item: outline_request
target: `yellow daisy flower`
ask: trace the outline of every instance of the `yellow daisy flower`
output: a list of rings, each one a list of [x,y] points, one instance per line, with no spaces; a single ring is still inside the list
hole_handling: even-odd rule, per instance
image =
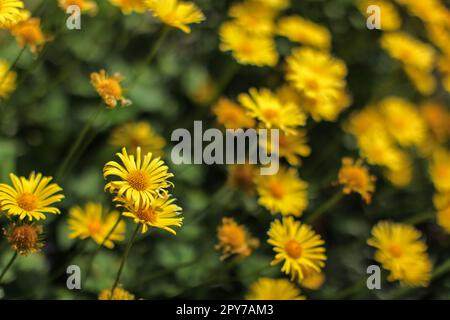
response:
[[[34,220],[46,219],[45,213],[55,214],[59,214],[61,210],[50,205],[60,201],[65,197],[61,194],[57,193],[63,190],[55,183],[50,183],[53,177],[43,177],[41,173],[36,174],[32,172],[28,179],[24,177],[18,177],[11,173],[10,178],[14,187],[6,184],[0,184],[0,208],[9,215],[17,216],[22,220],[26,218],[30,221]]]
[[[119,288],[115,288],[112,297],[111,296],[111,289],[106,289],[101,291],[98,297],[98,300],[135,300],[135,296],[129,292],[122,288],[118,287]]]
[[[306,299],[301,293],[299,289],[292,283],[286,279],[282,279],[260,278],[255,282],[251,285],[248,293],[246,297],[247,300],[304,300]]]
[[[285,158],[290,165],[294,166],[298,166],[302,164],[301,157],[308,157],[311,153],[311,148],[307,144],[306,130],[295,130],[292,135],[288,135],[281,133],[279,137],[279,153],[280,157]],[[265,145],[270,146],[270,142]]]
[[[437,214],[437,223],[448,233],[450,233],[450,204],[447,208],[439,210]]]
[[[286,9],[290,6],[290,0],[250,0],[270,7],[272,8],[272,9],[280,11]]]
[[[218,243],[215,248],[222,251],[223,255],[221,257],[221,261],[233,255],[237,255],[245,257],[249,256],[259,245],[259,240],[252,237],[245,227],[236,223],[234,219],[230,218],[222,218],[222,224],[218,227],[217,232]]]
[[[307,183],[299,178],[295,169],[280,168],[277,174],[273,175],[261,175],[256,178],[257,189],[259,196],[258,203],[267,209],[273,214],[280,213],[283,215],[293,215],[298,217],[302,215],[303,211],[307,208],[308,204]]]
[[[418,68],[410,66],[404,66],[404,70],[406,74],[411,81],[414,86],[422,95],[429,96],[435,92],[437,86],[437,82],[432,72],[428,71],[424,71]]]
[[[367,12],[368,7],[374,5],[379,6],[381,13],[381,29],[385,31],[393,31],[397,30],[401,27],[402,21],[400,16],[395,6],[390,2],[383,0],[359,0],[357,4],[360,11],[367,19],[371,14]]]
[[[178,227],[182,227],[183,218],[180,217],[182,208],[173,203],[177,200],[168,195],[164,197],[154,198],[148,205],[140,206],[135,203],[129,203],[125,205],[126,210],[122,215],[134,219],[134,223],[142,225],[142,233],[146,233],[149,227],[153,227],[162,229],[176,235],[176,232],[171,228],[175,226]]]
[[[438,191],[443,192],[450,191],[450,153],[448,150],[438,149],[434,154],[431,160],[429,170],[432,181],[435,187]]]
[[[33,54],[37,54],[41,50],[45,44],[50,38],[45,36],[41,28],[41,20],[38,18],[30,18],[26,20],[18,23],[13,26],[10,30],[11,34],[15,37],[19,47],[22,48],[28,44]]]
[[[320,25],[306,19],[300,16],[295,15],[293,16],[287,16],[280,19],[278,23],[277,32],[280,35],[288,38],[289,40],[303,44],[312,46],[321,49],[329,49],[331,45],[331,34],[328,29]]]
[[[232,5],[229,11],[229,16],[234,18],[234,22],[241,26],[243,28],[250,33],[257,35],[273,35],[275,27],[274,21],[276,13],[272,8],[268,6],[263,3],[259,3],[254,1],[244,1],[246,2],[236,3]]]
[[[220,28],[219,32],[221,41],[220,50],[224,52],[231,51],[235,60],[240,64],[244,65],[267,66],[274,67],[278,62],[279,56],[276,50],[275,43],[272,37],[266,36],[260,36],[252,35],[238,24],[233,22],[225,22]]]
[[[91,0],[59,0],[59,6],[64,10],[71,6],[77,6],[80,10],[83,13],[87,13],[91,15],[95,15],[97,12],[97,5],[95,1]]]
[[[217,118],[217,122],[222,125],[227,129],[251,128],[255,127],[255,120],[247,115],[244,108],[236,104],[232,101],[226,98],[222,98],[213,106],[212,111]]]
[[[16,87],[16,83],[17,75],[15,71],[10,70],[10,67],[8,63],[4,60],[0,59],[0,98],[3,99],[7,99],[10,95],[15,89]]]
[[[17,0],[2,0],[0,3],[0,28],[9,28],[22,20],[22,10],[24,7],[23,1]]]
[[[366,242],[371,246],[377,249],[374,257],[377,262],[381,263],[384,268],[390,271],[388,281],[399,281],[405,285],[414,286],[427,286],[430,280],[431,268],[431,264],[426,251],[427,247],[425,243],[419,239],[422,237],[421,232],[414,228],[412,225],[382,221],[372,228],[372,237]]]
[[[240,94],[238,98],[239,101],[242,106],[247,109],[249,115],[257,119],[263,123],[266,128],[274,128],[282,130],[286,134],[295,134],[295,127],[305,125],[306,121],[306,116],[297,105],[291,102],[282,103],[276,95],[268,89],[259,89],[251,88],[248,94]]]
[[[305,273],[305,275],[304,279],[299,282],[300,286],[307,289],[312,290],[316,290],[320,289],[323,285],[325,281],[325,276],[323,272],[321,272],[309,271]]]
[[[68,224],[71,231],[69,238],[73,239],[78,238],[83,240],[89,238],[93,239],[98,245],[102,244],[106,237],[115,225],[117,220],[119,217],[119,212],[115,211],[105,212],[101,204],[99,203],[90,202],[86,204],[84,208],[78,207],[74,207],[69,210],[69,217]],[[104,246],[110,249],[114,248],[114,241],[122,241],[125,236],[125,231],[126,227],[124,222],[121,220],[104,244]]]
[[[159,18],[162,22],[168,25],[179,29],[186,33],[190,33],[191,31],[189,24],[200,23],[205,20],[205,17],[201,10],[192,2],[185,2],[177,0],[144,0],[146,7],[150,9],[154,16]]]
[[[156,133],[151,125],[145,121],[138,121],[124,124],[114,129],[111,134],[110,140],[110,144],[116,147],[125,147],[133,150],[140,146],[143,153],[151,152],[155,157],[159,157],[163,156],[163,148],[165,147],[166,143],[165,139]]]
[[[41,225],[27,224],[13,224],[5,230],[5,236],[12,249],[22,256],[25,256],[34,253],[39,252],[43,246],[41,236],[43,229]]]
[[[127,99],[123,96],[123,89],[120,83],[123,78],[119,73],[116,73],[112,76],[108,76],[104,70],[100,70],[98,73],[96,72],[91,73],[91,83],[106,105],[110,108],[115,108],[119,101],[122,107],[131,105],[131,101]]]
[[[123,165],[113,161],[108,162],[104,167],[103,172],[105,179],[110,176],[119,178],[106,184],[105,191],[115,194],[118,201],[122,199],[127,202],[132,202],[139,207],[148,207],[151,203],[153,199],[167,195],[168,191],[166,189],[174,185],[168,179],[174,176],[168,172],[168,168],[160,158],[154,158],[152,153],[148,153],[142,158],[140,146],[136,150],[136,157],[133,155],[128,155],[126,148],[123,148],[121,153],[116,154],[120,159]]]
[[[228,166],[228,183],[232,188],[240,190],[249,195],[253,195],[256,190],[256,185],[254,181],[255,174],[255,170],[256,170],[255,166],[247,163],[248,164],[242,164],[232,165]]]
[[[370,203],[372,194],[375,190],[375,176],[370,175],[368,169],[362,165],[362,160],[355,161],[350,158],[342,158],[342,166],[338,174],[338,180],[341,185],[343,185],[343,194],[349,194],[353,192],[359,193],[363,199],[366,203]]]
[[[450,111],[442,104],[436,101],[429,101],[421,105],[420,112],[421,116],[426,123],[434,139],[435,139],[440,143],[444,143],[450,139]]]
[[[324,242],[319,235],[314,232],[309,225],[303,224],[291,217],[285,217],[282,221],[278,220],[272,222],[268,233],[269,237],[268,243],[273,246],[276,253],[275,258],[270,264],[273,265],[283,262],[281,271],[291,276],[291,279],[297,279],[302,282],[306,275],[313,271],[318,272],[324,267],[326,258],[324,244]]]
[[[115,6],[119,7],[124,14],[129,14],[133,12],[140,13],[141,13],[145,12],[146,8],[145,0],[110,0],[111,3]]]

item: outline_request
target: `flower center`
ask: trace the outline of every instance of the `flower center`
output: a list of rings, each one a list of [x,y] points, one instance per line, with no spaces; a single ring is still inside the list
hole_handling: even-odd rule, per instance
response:
[[[270,191],[273,197],[277,199],[279,199],[283,198],[285,192],[284,189],[283,185],[277,181],[273,181],[270,185]]]
[[[229,245],[234,248],[238,248],[242,246],[245,242],[245,233],[243,229],[236,226],[227,226],[229,227],[224,228],[223,232],[224,232],[226,240]]]
[[[147,189],[149,187],[150,183],[148,174],[145,172],[140,170],[136,170],[129,173],[126,180],[130,185],[132,188],[138,191],[143,191]]]
[[[106,79],[100,86],[101,91],[108,95],[112,96],[118,99],[119,98],[122,96],[122,89],[120,85],[117,80],[111,79]]]
[[[96,234],[100,233],[101,228],[101,224],[97,221],[92,221],[88,226],[89,233],[92,235],[96,235]]]
[[[149,209],[142,210],[138,210],[136,214],[137,217],[141,220],[151,223],[156,223],[158,219],[158,215],[156,211],[152,208],[147,208]]]
[[[403,255],[403,251],[401,247],[400,246],[396,244],[392,244],[389,248],[389,251],[393,257],[398,258]]]
[[[37,228],[30,225],[24,225],[13,228],[14,229],[9,236],[8,239],[11,244],[14,248],[20,252],[26,252],[35,248],[38,242],[39,238],[39,234]]]
[[[38,208],[38,204],[39,200],[38,199],[34,194],[28,193],[24,193],[20,195],[19,195],[17,199],[17,203],[20,208],[24,210],[29,212],[34,210]]]
[[[28,43],[32,44],[36,44],[42,41],[43,38],[41,33],[39,29],[38,29],[33,25],[28,25],[23,27],[22,26],[21,32],[20,30],[22,36],[25,40]]]
[[[368,184],[367,177],[367,176],[363,171],[358,168],[348,168],[343,172],[342,176],[346,181],[347,185],[353,188],[362,188]]]
[[[263,114],[266,119],[270,121],[275,119],[278,118],[279,114],[277,110],[271,109],[265,109],[264,111],[263,109]]]
[[[289,240],[285,245],[285,250],[286,252],[291,258],[296,259],[300,258],[302,254],[303,250],[302,247],[298,241],[294,240]]]

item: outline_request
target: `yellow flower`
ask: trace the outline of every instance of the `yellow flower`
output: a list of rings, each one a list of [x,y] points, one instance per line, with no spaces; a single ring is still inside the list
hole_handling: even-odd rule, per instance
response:
[[[448,233],[450,233],[450,206],[449,206],[446,208],[438,211],[437,218],[437,223]]]
[[[126,148],[123,148],[121,153],[116,154],[120,159],[123,165],[113,161],[108,162],[103,169],[103,174],[105,179],[110,176],[118,177],[118,180],[113,180],[106,184],[105,191],[112,193],[116,195],[116,200],[120,201],[131,202],[138,207],[148,207],[154,199],[162,196],[166,196],[168,192],[166,189],[174,185],[167,179],[173,177],[173,174],[168,172],[168,168],[160,158],[154,158],[152,153],[147,153],[142,159],[141,152],[141,147],[136,148],[136,159],[134,155],[128,155]]]
[[[266,128],[274,128],[282,130],[285,134],[293,134],[295,131],[295,127],[305,125],[306,121],[306,116],[303,114],[298,106],[292,102],[282,103],[276,95],[268,89],[259,89],[251,88],[248,94],[240,94],[238,98],[241,105],[248,110],[249,115],[257,119],[263,123]]]
[[[411,182],[413,175],[413,165],[412,161],[410,157],[407,153],[401,152],[399,154],[398,165],[392,167],[388,167],[384,170],[384,174],[387,179],[395,186],[400,188],[408,186]]]
[[[59,0],[59,5],[62,9],[67,10],[68,7],[73,6],[77,6],[80,10],[81,12],[90,14],[91,15],[95,15],[97,12],[97,5],[95,1],[91,0]]]
[[[286,279],[282,279],[260,278],[250,286],[250,290],[246,297],[247,300],[305,300],[305,297],[301,295],[300,290],[292,283]]]
[[[402,23],[401,18],[395,6],[391,3],[387,1],[383,0],[358,0],[358,7],[360,11],[365,17],[368,17],[372,14],[367,12],[369,6],[375,5],[379,7],[381,12],[381,29],[385,31],[391,31],[398,30],[401,26]]]
[[[402,165],[402,161],[404,158],[402,151],[394,144],[390,136],[385,132],[375,132],[370,132],[358,137],[358,145],[360,149],[361,156],[367,159],[367,162],[372,165],[376,165],[385,166],[391,169],[399,169]]]
[[[12,249],[18,253],[23,256],[34,253],[39,252],[43,246],[41,235],[43,230],[41,225],[25,224],[11,224],[5,232],[5,236],[9,243]]]
[[[222,251],[223,255],[221,257],[221,261],[233,255],[239,255],[245,257],[249,256],[255,248],[259,247],[259,240],[252,237],[247,230],[243,225],[239,225],[231,218],[222,218],[222,224],[218,227],[217,232],[218,243],[215,248]]]
[[[394,58],[401,61],[405,65],[411,66],[421,70],[430,72],[433,69],[435,61],[435,51],[432,46],[424,43],[403,32],[384,33],[381,39],[381,46]]]
[[[0,97],[1,99],[5,99],[9,97],[11,93],[15,90],[16,86],[16,80],[17,76],[16,72],[10,70],[9,64],[4,60],[0,59]]]
[[[325,276],[323,272],[318,272],[312,271],[310,272],[306,272],[305,276],[303,280],[301,280],[299,284],[304,288],[312,290],[316,290],[320,289],[323,285],[325,281]]]
[[[437,194],[433,197],[433,201],[434,205],[437,210],[437,223],[448,233],[450,233],[450,191],[445,191],[447,192]]]
[[[251,0],[253,1],[257,3],[258,3],[269,6],[270,7],[275,10],[283,10],[289,7],[290,5],[290,0]]]
[[[14,25],[10,30],[11,34],[16,38],[18,45],[22,48],[27,45],[29,45],[32,52],[35,54],[39,52],[50,38],[45,36],[41,28],[41,22],[39,18],[30,18]]]
[[[115,288],[112,297],[111,296],[111,289],[106,289],[101,291],[98,297],[98,300],[135,300],[135,296],[129,292],[122,288],[118,287],[119,288]]]
[[[233,188],[241,190],[245,193],[249,195],[255,194],[256,186],[254,181],[255,173],[255,166],[247,163],[247,164],[236,165],[232,165],[228,166],[228,184]]]
[[[253,35],[237,24],[233,22],[227,22],[221,25],[219,33],[221,41],[220,50],[224,52],[232,51],[233,56],[238,63],[244,65],[253,65],[261,67],[264,66],[275,66],[278,62],[279,57],[275,47],[275,42],[270,36],[259,36]]]
[[[278,25],[277,33],[282,36],[287,37],[289,40],[303,44],[312,46],[321,49],[329,49],[331,45],[331,35],[328,29],[320,25],[306,19],[300,16],[294,15],[296,16],[288,16],[284,17],[279,20]]]
[[[404,66],[404,70],[406,74],[413,84],[418,91],[423,95],[429,96],[435,92],[437,84],[433,74],[428,71],[424,71],[415,67],[409,66]]]
[[[84,208],[78,207],[74,207],[69,210],[69,218],[68,222],[69,228],[72,232],[68,236],[72,239],[77,238],[83,239],[92,238],[98,245],[102,244],[106,237],[115,225],[119,217],[119,212],[115,211],[109,212],[105,212],[101,204],[100,203],[88,202]],[[124,222],[120,221],[104,244],[104,246],[110,249],[114,248],[114,241],[122,241],[125,236],[125,229],[126,227]]]
[[[372,228],[372,236],[367,243],[371,246],[376,248],[375,259],[377,262],[381,263],[384,268],[390,271],[388,281],[399,281],[403,284],[410,286],[427,286],[430,279],[431,267],[431,263],[426,251],[428,246],[421,240],[422,234],[411,225],[405,224],[382,221]]]
[[[270,265],[275,265],[281,262],[284,262],[281,271],[291,276],[291,279],[297,279],[302,282],[306,275],[314,271],[319,273],[324,266],[326,258],[324,244],[324,242],[319,235],[314,232],[309,225],[303,224],[298,221],[295,221],[293,217],[285,217],[282,221],[278,220],[272,222],[268,233],[269,237],[268,243],[273,246],[276,253],[275,258]]]
[[[22,20],[22,10],[20,10],[24,8],[24,3],[19,0],[0,0],[0,28],[9,28]]]
[[[439,0],[428,0],[424,1],[408,0],[395,0],[399,3],[405,6],[412,15],[416,16],[426,23],[433,23],[437,25],[443,25],[448,24],[448,10],[443,3]]]
[[[212,111],[217,118],[217,122],[222,125],[227,129],[252,128],[255,126],[255,120],[248,116],[243,108],[232,101],[226,98],[222,98],[213,106]]]
[[[124,14],[129,14],[133,12],[142,13],[146,10],[145,0],[110,0],[111,3],[116,6],[119,7]]]
[[[338,180],[341,185],[343,185],[343,191],[345,194],[349,194],[353,192],[359,193],[363,199],[366,203],[370,203],[371,201],[372,194],[375,190],[375,182],[376,178],[374,176],[370,175],[368,169],[362,165],[362,160],[355,161],[350,158],[342,158],[342,166],[338,174]]]
[[[171,228],[175,226],[178,227],[182,227],[183,218],[180,217],[182,208],[175,204],[176,199],[170,198],[172,197],[168,195],[164,197],[155,198],[148,204],[144,206],[133,203],[129,203],[125,204],[126,211],[122,215],[133,219],[135,224],[142,224],[142,233],[146,233],[149,227],[153,227],[162,229],[176,235],[176,232]]]
[[[131,105],[131,101],[127,99],[123,96],[123,89],[120,83],[123,79],[120,74],[116,73],[112,76],[108,76],[104,70],[100,70],[100,72],[95,72],[91,73],[91,83],[94,87],[106,105],[110,108],[115,108],[119,101],[122,107]]]
[[[450,153],[448,150],[444,150],[438,149],[434,154],[431,161],[429,170],[431,178],[436,189],[441,192],[450,191]]]
[[[201,10],[192,2],[184,2],[177,0],[143,0],[147,6],[151,11],[155,17],[157,17],[164,23],[168,25],[179,29],[186,33],[190,33],[191,31],[189,24],[200,23],[205,20],[205,17]]]
[[[257,35],[273,35],[275,27],[274,21],[276,13],[273,9],[263,3],[258,2],[249,0],[240,3],[236,3],[232,5],[229,11],[229,16],[234,18],[234,23],[238,24],[243,28],[250,33]]]
[[[423,119],[426,123],[433,137],[436,141],[440,143],[444,143],[449,140],[450,136],[450,111],[442,104],[436,101],[428,101],[421,106],[420,111],[421,115]]]
[[[45,213],[55,214],[59,214],[61,210],[50,205],[60,201],[65,197],[61,194],[57,193],[63,190],[55,183],[50,183],[53,177],[43,177],[41,173],[36,174],[32,172],[28,179],[24,177],[18,177],[11,173],[10,178],[14,187],[6,184],[0,184],[0,206],[1,210],[6,211],[7,215],[18,216],[22,220],[26,218],[30,221],[34,220],[46,219]]]
[[[110,140],[110,144],[116,147],[124,147],[135,150],[137,147],[141,147],[143,153],[151,152],[155,157],[159,157],[163,155],[163,148],[165,147],[166,143],[165,139],[156,133],[151,125],[145,121],[141,121],[137,122],[133,122],[124,124],[114,129],[111,134]]]
[[[256,178],[257,188],[259,196],[258,203],[267,209],[273,214],[280,213],[283,215],[288,215],[301,216],[303,212],[308,206],[307,183],[299,178],[295,169],[280,168],[277,174],[273,175],[261,175]]]

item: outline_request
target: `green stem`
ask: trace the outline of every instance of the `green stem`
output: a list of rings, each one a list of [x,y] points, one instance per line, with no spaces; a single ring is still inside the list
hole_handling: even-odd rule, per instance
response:
[[[338,193],[334,195],[334,196],[324,203],[316,210],[306,218],[306,222],[308,223],[312,223],[333,207],[342,199],[344,195],[342,192],[338,192]]]
[[[85,283],[87,283],[90,274],[92,269],[93,263],[96,257],[105,243],[106,243],[117,227],[122,219],[122,215],[119,215],[118,218],[113,226],[97,248],[96,249],[91,256],[88,262],[88,265],[86,270]]]
[[[415,225],[421,224],[435,217],[435,212],[429,211],[430,212],[425,212],[417,214],[410,218],[405,221],[403,223]]]
[[[227,63],[221,75],[220,79],[217,80],[217,84],[215,88],[215,91],[213,97],[204,105],[207,106],[212,105],[216,103],[222,95],[241,68],[241,65],[237,63],[234,60],[228,63]]]
[[[56,178],[58,180],[62,178],[67,172],[66,172],[72,160],[80,148],[89,131],[90,131],[98,116],[103,109],[103,105],[100,105],[91,117],[89,121],[87,121],[84,127],[80,133],[69,151],[67,155],[62,162],[57,171]]]
[[[8,263],[0,275],[0,285],[4,276],[12,265],[16,259],[18,255],[17,251],[16,250]]]
[[[332,297],[332,299],[342,300],[345,299],[352,297],[361,291],[362,289],[366,289],[366,279],[362,279],[362,280],[357,282],[351,286],[339,292]]]
[[[119,283],[121,275],[125,265],[127,259],[131,248],[137,236],[138,232],[140,228],[140,224],[137,224],[136,228],[129,242],[128,243],[124,253],[121,260],[120,266],[118,271],[113,285],[111,289],[111,293],[110,300],[113,298],[113,294]]]

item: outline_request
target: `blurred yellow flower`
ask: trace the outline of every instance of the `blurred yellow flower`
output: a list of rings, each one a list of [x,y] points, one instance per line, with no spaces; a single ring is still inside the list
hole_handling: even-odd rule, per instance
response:
[[[399,97],[389,97],[380,102],[380,111],[385,121],[385,125],[388,131],[399,144],[405,146],[420,145],[426,136],[426,126],[417,108],[409,102]]]
[[[182,208],[174,203],[177,200],[168,195],[166,196],[152,199],[147,205],[139,205],[136,203],[126,203],[125,206],[126,210],[122,215],[133,219],[135,224],[142,224],[142,233],[146,233],[149,227],[153,227],[162,229],[176,235],[176,233],[172,227],[181,227],[184,218],[180,217]]]
[[[228,183],[232,188],[240,190],[249,195],[253,195],[256,190],[256,185],[254,181],[256,172],[254,171],[256,170],[255,166],[247,163],[248,164],[242,164],[232,165],[228,166]]]
[[[110,0],[111,3],[116,6],[119,7],[124,14],[129,14],[133,12],[141,13],[145,12],[146,9],[145,0]]]
[[[303,126],[306,122],[306,118],[305,114],[301,112],[300,107],[291,102],[283,103],[280,100],[275,94],[268,89],[263,88],[258,91],[256,88],[251,88],[248,94],[239,94],[238,99],[241,105],[248,110],[248,114],[253,117],[262,122],[266,128],[273,129],[279,129],[287,134],[294,134],[296,126]]]
[[[59,0],[59,5],[62,9],[66,10],[71,6],[76,6],[79,8],[82,13],[87,13],[91,15],[95,15],[97,12],[97,5],[95,1],[91,0]]]
[[[428,96],[434,93],[436,89],[437,85],[436,79],[432,73],[428,71],[424,71],[415,67],[409,66],[408,65],[404,67],[404,71],[415,87],[422,95]]]
[[[110,139],[110,144],[116,147],[123,147],[134,150],[138,147],[141,147],[142,152],[145,153],[151,152],[155,157],[161,157],[163,154],[163,148],[165,147],[166,143],[165,139],[156,133],[151,125],[145,121],[140,121],[134,122],[127,123],[113,129]]]
[[[190,33],[191,31],[189,24],[200,23],[205,20],[205,17],[201,10],[192,2],[187,2],[176,0],[144,0],[147,7],[151,11],[154,16],[159,18],[162,22],[168,25],[179,29],[186,33]]]
[[[15,90],[16,86],[16,81],[17,75],[15,71],[10,70],[10,67],[8,63],[4,60],[0,59],[0,98],[3,99],[7,99],[14,90]]]
[[[127,99],[123,96],[123,89],[120,83],[123,78],[119,73],[116,73],[112,76],[108,76],[105,70],[102,69],[98,72],[91,73],[91,83],[106,105],[110,108],[115,108],[119,101],[122,107],[131,105],[131,101]]]
[[[273,265],[283,262],[281,271],[291,276],[292,281],[295,279],[301,281],[305,278],[305,274],[308,274],[313,271],[318,272],[324,267],[326,258],[324,244],[324,242],[319,235],[315,233],[309,225],[303,224],[298,221],[295,221],[293,217],[285,217],[282,221],[278,220],[272,222],[268,233],[269,237],[268,243],[273,246],[276,254],[274,260],[270,263]]]
[[[343,190],[344,194],[349,194],[353,192],[359,193],[363,199],[366,203],[370,203],[372,195],[375,190],[375,183],[376,177],[371,175],[370,174],[367,168],[362,165],[362,160],[354,160],[350,158],[342,158],[342,166],[339,171],[338,178],[339,184],[343,185]]]
[[[173,174],[168,172],[168,168],[160,158],[154,158],[150,152],[142,157],[140,146],[136,150],[136,157],[133,155],[128,155],[126,148],[123,148],[121,153],[115,154],[120,158],[122,165],[115,161],[110,161],[104,166],[103,173],[105,179],[111,175],[119,179],[108,182],[105,187],[105,191],[109,192],[116,195],[116,201],[127,203],[131,203],[139,208],[150,206],[152,201],[156,198],[167,196],[168,192],[166,189],[174,185],[168,179],[174,176]]]
[[[435,62],[435,51],[433,47],[416,39],[404,32],[394,32],[390,33],[385,33],[381,38],[381,46],[394,58],[400,61],[405,65],[417,68],[423,71],[430,71],[433,69]]]
[[[433,154],[431,161],[429,170],[431,178],[436,189],[441,192],[450,191],[450,153],[448,150],[440,149]]]
[[[225,52],[232,51],[234,57],[238,63],[243,65],[268,66],[275,66],[278,62],[279,57],[276,49],[274,40],[268,36],[259,36],[253,35],[237,24],[233,22],[225,22],[220,28],[219,32],[221,41],[220,50]]]
[[[261,175],[256,178],[257,189],[259,197],[258,203],[267,209],[273,214],[280,213],[283,215],[293,215],[299,217],[308,206],[308,195],[307,190],[308,184],[299,178],[295,169],[280,168],[277,174],[273,175]]]
[[[407,153],[401,152],[398,155],[398,165],[388,166],[383,172],[386,178],[395,186],[400,188],[408,186],[411,182],[413,177],[413,165],[411,157]]]
[[[24,46],[29,45],[33,55],[37,53],[42,49],[46,42],[50,40],[50,37],[45,36],[41,28],[41,22],[39,18],[30,18],[25,20],[14,25],[10,30],[11,33],[16,39],[19,47],[23,48]]]
[[[450,112],[444,105],[439,102],[435,101],[428,101],[421,105],[420,112],[423,119],[426,123],[433,137],[436,141],[440,143],[444,143],[450,139]]]
[[[0,0],[0,29],[7,28],[11,27],[22,20],[23,20],[22,13],[24,13],[20,10],[24,8],[24,3],[19,0]]]
[[[14,187],[6,184],[0,184],[0,206],[1,210],[5,211],[8,215],[17,216],[22,220],[26,218],[30,221],[34,220],[46,219],[45,213],[60,214],[60,210],[50,205],[61,201],[65,197],[58,193],[63,190],[55,183],[50,183],[53,177],[43,177],[41,173],[36,174],[32,172],[28,179],[24,177],[18,177],[11,173],[10,178]]]
[[[248,32],[252,34],[259,35],[273,35],[275,27],[274,21],[276,13],[272,8],[262,3],[250,0],[242,2],[233,4],[229,10],[229,16],[234,18],[234,23],[238,24]]]
[[[276,10],[282,10],[287,9],[290,5],[290,0],[251,0],[257,3],[263,4],[268,6]]]
[[[5,236],[12,249],[22,256],[25,256],[34,253],[39,252],[43,246],[41,236],[43,229],[41,225],[27,224],[16,224],[14,223],[5,230]]]
[[[120,221],[105,242],[105,239],[117,222],[120,213],[116,211],[106,212],[100,203],[89,202],[82,208],[77,206],[70,209],[68,223],[70,231],[69,238],[73,239],[78,238],[83,240],[89,238],[90,238],[100,245],[104,242],[104,247],[111,249],[114,247],[114,241],[121,241],[124,239],[126,226],[124,222]]]
[[[307,289],[312,290],[316,290],[320,289],[323,285],[325,281],[325,276],[323,272],[321,272],[309,271],[305,273],[305,275],[304,279],[299,282],[300,286]]]
[[[279,20],[277,30],[277,34],[288,38],[289,40],[321,49],[329,49],[331,45],[331,35],[328,29],[325,27],[303,18],[303,17],[294,15],[296,16],[288,16],[284,17]]]
[[[360,11],[366,18],[372,15],[372,13],[368,13],[367,10],[370,6],[375,5],[379,7],[381,12],[381,29],[385,31],[392,31],[397,30],[401,27],[402,21],[400,16],[395,6],[391,2],[383,0],[358,0],[358,7]]]
[[[450,233],[450,206],[449,206],[446,208],[438,211],[437,218],[437,223],[448,233]]]
[[[255,120],[246,114],[245,109],[240,106],[232,101],[226,98],[222,98],[212,107],[212,111],[215,115],[218,123],[222,125],[227,129],[251,128],[255,127]]]
[[[420,1],[414,0],[395,0],[400,4],[404,5],[408,9],[409,13],[420,18],[424,22],[429,23],[433,23],[437,25],[449,25],[448,16],[448,10],[443,3],[439,0],[424,0]]]
[[[101,291],[98,297],[98,300],[135,300],[135,296],[129,292],[122,288],[118,287],[119,288],[115,288],[112,297],[111,296],[111,289],[106,289]]]
[[[412,225],[382,221],[373,227],[372,232],[372,237],[366,242],[371,246],[377,249],[374,257],[377,262],[381,263],[384,268],[390,271],[388,281],[399,281],[403,284],[410,286],[428,286],[431,274],[431,263],[428,256],[426,244],[420,240],[422,236],[421,232],[414,228]]]
[[[248,294],[246,296],[246,300],[305,300],[305,297],[301,295],[300,290],[292,283],[286,279],[260,278],[250,286]]]
[[[450,191],[448,191],[441,193],[437,193],[433,198],[433,202],[435,207],[437,211],[437,222],[446,232],[450,234]]]
[[[255,238],[254,239],[243,225],[238,225],[234,219],[230,218],[223,218],[222,223],[217,229],[217,235],[218,243],[215,248],[222,251],[221,261],[233,255],[237,255],[245,257],[249,256],[259,245],[259,240]]]

